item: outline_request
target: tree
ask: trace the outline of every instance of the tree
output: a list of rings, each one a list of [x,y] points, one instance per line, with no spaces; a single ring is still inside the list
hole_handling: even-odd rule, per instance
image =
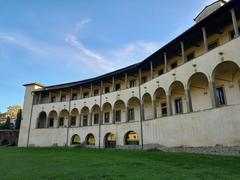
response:
[[[8,115],[6,123],[4,125],[4,129],[10,129],[11,127],[10,117]]]
[[[22,118],[22,111],[20,108],[19,111],[18,111],[16,120],[15,125],[15,129],[20,129],[21,122]]]
[[[7,114],[12,118],[16,118],[17,116],[17,112],[18,114],[19,109],[21,109],[21,106],[19,105],[15,105],[13,106],[9,106],[8,109]]]

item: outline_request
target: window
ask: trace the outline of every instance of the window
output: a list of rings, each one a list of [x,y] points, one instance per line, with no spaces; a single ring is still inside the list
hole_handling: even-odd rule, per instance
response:
[[[83,126],[88,126],[88,115],[84,115],[83,118]]]
[[[50,118],[49,121],[49,127],[53,127],[54,125],[54,118]]]
[[[186,60],[189,61],[195,58],[195,57],[194,53],[191,53],[186,56]]]
[[[171,69],[173,69],[177,67],[177,62],[171,64]]]
[[[52,102],[56,102],[56,97],[54,96],[51,97],[51,102],[54,103]]]
[[[224,88],[223,87],[220,87],[216,88],[216,93],[217,101],[218,105],[225,105],[226,104],[224,92]]]
[[[110,92],[110,88],[109,87],[105,87],[105,93],[109,93]]]
[[[61,97],[61,102],[65,102],[66,101],[66,97],[67,96],[63,95]]]
[[[121,110],[117,110],[115,113],[116,121],[117,122],[121,122]]]
[[[166,103],[162,103],[161,106],[161,112],[162,116],[167,116],[167,108]]]
[[[97,89],[95,90],[94,91],[94,96],[97,96],[99,94],[99,90]]]
[[[72,96],[72,100],[77,100],[77,94],[73,94]]]
[[[110,121],[110,113],[109,112],[105,112],[104,115],[104,121],[105,123],[109,123]]]
[[[83,98],[88,98],[89,94],[90,93],[86,92],[83,94]]]
[[[217,47],[218,45],[218,41],[215,41],[208,44],[208,49],[209,51]]]
[[[163,74],[164,73],[163,69],[162,69],[158,71],[158,74],[159,76]]]
[[[137,86],[136,85],[136,80],[131,80],[130,83],[130,88]]]
[[[71,119],[71,126],[76,126],[76,116],[72,116]]]
[[[115,85],[115,90],[117,91],[121,89],[121,87],[119,83]]]
[[[129,116],[129,120],[134,120],[135,118],[134,112],[134,108],[129,109],[129,113],[128,111]]]
[[[182,104],[182,99],[180,98],[176,99],[175,100],[175,108],[176,114],[178,114],[183,113]]]
[[[143,76],[145,77],[142,77],[141,81],[142,79],[142,83],[146,83],[147,81],[147,77]]]
[[[61,117],[59,120],[59,125],[61,128],[64,124],[64,118]]]
[[[96,113],[94,115],[94,124],[98,124],[99,120],[99,115],[100,114]]]

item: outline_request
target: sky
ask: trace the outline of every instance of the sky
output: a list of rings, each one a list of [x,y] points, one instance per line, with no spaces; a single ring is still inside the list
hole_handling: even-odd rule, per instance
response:
[[[24,89],[23,84],[34,82],[38,82],[46,86],[81,80],[94,77],[141,61],[192,26],[194,23],[193,18],[207,5],[215,1],[213,0],[142,0],[78,0],[41,0],[36,1],[30,0],[0,0],[0,111],[5,112],[8,106],[18,104],[22,105],[24,97]]]

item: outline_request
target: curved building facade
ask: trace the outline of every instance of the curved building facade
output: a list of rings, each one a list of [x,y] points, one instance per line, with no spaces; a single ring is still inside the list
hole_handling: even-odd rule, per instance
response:
[[[212,8],[207,7],[202,13],[209,14],[205,17],[198,16],[199,22],[172,41],[141,62],[125,68],[91,79],[52,86],[46,86],[36,83],[26,84],[23,112],[23,119],[20,131],[19,146],[23,147],[30,146],[74,146],[79,145],[98,148],[155,148],[159,146],[175,147],[182,146],[186,147],[213,146],[217,144],[228,146],[240,145],[240,40],[239,36],[240,18],[240,1],[232,0],[216,8],[216,3],[213,13],[205,12]]]

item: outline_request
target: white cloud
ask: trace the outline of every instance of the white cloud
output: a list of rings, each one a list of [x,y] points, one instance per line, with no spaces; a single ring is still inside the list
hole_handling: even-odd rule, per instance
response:
[[[76,23],[75,28],[75,32],[77,32],[81,30],[84,26],[92,21],[90,18],[85,18],[87,19],[84,19]]]

